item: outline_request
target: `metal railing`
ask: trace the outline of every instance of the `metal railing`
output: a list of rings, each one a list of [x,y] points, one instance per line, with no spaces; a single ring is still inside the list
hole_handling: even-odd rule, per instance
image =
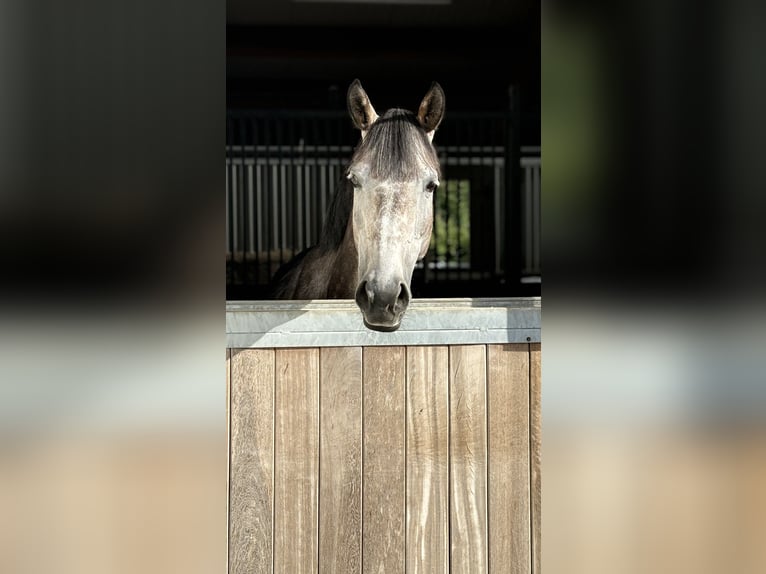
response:
[[[522,156],[520,160],[522,171],[522,195],[524,251],[522,277],[539,280],[541,272],[541,248],[540,244],[541,232],[541,162],[540,147],[521,147]]]
[[[227,286],[256,296],[263,291],[276,270],[294,255],[317,241],[327,208],[359,137],[344,112],[228,112],[226,163],[226,240]],[[455,114],[441,126],[435,141],[442,166],[442,184],[435,198],[435,223],[431,249],[412,277],[428,297],[454,293],[438,289],[449,284],[499,286],[475,293],[463,292],[459,295],[505,295],[500,285],[507,274],[507,249],[519,241],[523,244],[522,267],[517,274],[525,281],[540,280],[540,148],[522,147],[520,155],[521,231],[508,221],[506,166],[508,159],[505,114]]]

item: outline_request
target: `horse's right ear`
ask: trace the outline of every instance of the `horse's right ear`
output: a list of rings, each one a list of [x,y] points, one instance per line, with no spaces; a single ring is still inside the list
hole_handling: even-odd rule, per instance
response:
[[[348,110],[354,124],[361,132],[362,138],[364,138],[371,125],[377,120],[378,116],[359,80],[355,79],[351,84],[347,93],[347,104]]]
[[[418,112],[417,117],[420,124],[426,132],[429,140],[433,139],[435,131],[443,118],[445,109],[445,96],[442,88],[437,82],[433,82],[430,88],[421,103]]]

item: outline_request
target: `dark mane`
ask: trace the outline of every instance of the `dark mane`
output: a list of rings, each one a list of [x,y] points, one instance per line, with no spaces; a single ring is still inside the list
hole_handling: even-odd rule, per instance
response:
[[[345,178],[338,185],[338,187],[328,207],[318,245],[320,250],[324,252],[337,249],[342,244],[349,219],[351,216],[353,205],[353,188]]]
[[[272,298],[282,298],[287,287],[290,275],[300,268],[306,256],[313,250],[318,250],[321,254],[337,250],[342,244],[353,204],[353,188],[346,179],[340,182],[327,210],[320,238],[317,244],[304,249],[290,260],[282,265],[271,278],[269,291]]]
[[[389,110],[375,121],[353,155],[352,162],[365,161],[369,163],[371,176],[375,178],[403,181],[415,177],[419,170],[419,165],[426,164],[438,170],[439,162],[435,151],[414,113],[406,110],[395,108]]]

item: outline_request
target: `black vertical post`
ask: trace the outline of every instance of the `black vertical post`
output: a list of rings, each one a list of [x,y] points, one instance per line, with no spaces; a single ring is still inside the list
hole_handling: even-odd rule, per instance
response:
[[[509,86],[509,111],[506,122],[505,179],[506,194],[505,211],[505,294],[512,296],[519,295],[519,291],[523,261],[523,223],[520,160],[520,101],[519,90],[517,86]]]
[[[246,126],[246,120],[244,116],[239,116],[237,120],[240,142],[240,166],[237,189],[239,199],[237,206],[239,211],[238,216],[238,232],[239,246],[241,250],[242,260],[241,267],[244,286],[249,289],[251,286],[248,261],[247,244],[248,235],[247,231],[248,221],[247,165],[247,158],[246,145],[247,141]]]
[[[232,299],[233,285],[235,285],[235,263],[233,245],[233,199],[231,195],[234,159],[233,148],[233,120],[227,111],[226,130],[226,141],[227,175],[226,190],[228,208],[226,215],[228,224],[227,239],[227,249],[231,248],[231,256],[227,263],[226,287],[227,291],[226,299]]]
[[[254,285],[261,289],[264,294],[269,290],[263,287],[268,285],[270,279],[269,270],[269,264],[270,256],[267,250],[264,254],[265,247],[263,243],[266,233],[263,228],[265,205],[262,179],[266,170],[258,169],[259,156],[258,145],[261,139],[262,121],[256,114],[248,114],[250,130],[250,139],[252,146],[251,158],[253,173],[252,186],[253,218],[252,222],[254,243],[253,248],[255,255],[255,264]],[[258,191],[259,187],[262,191],[259,195]]]

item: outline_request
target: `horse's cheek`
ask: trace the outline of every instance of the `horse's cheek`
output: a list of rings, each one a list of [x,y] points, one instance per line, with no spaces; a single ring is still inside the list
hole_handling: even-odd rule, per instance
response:
[[[361,198],[355,198],[354,208],[352,214],[352,228],[357,246],[362,245],[367,234],[366,223],[364,215],[365,211],[365,207]]]
[[[372,238],[369,217],[366,217],[369,207],[366,200],[359,196],[355,198],[354,208],[352,216],[352,229],[357,252],[358,263],[360,272],[368,267],[368,250]]]
[[[419,239],[421,243],[420,246],[420,250],[419,254],[417,258],[419,260],[424,258],[428,251],[430,244],[433,222],[429,217],[426,221]]]

